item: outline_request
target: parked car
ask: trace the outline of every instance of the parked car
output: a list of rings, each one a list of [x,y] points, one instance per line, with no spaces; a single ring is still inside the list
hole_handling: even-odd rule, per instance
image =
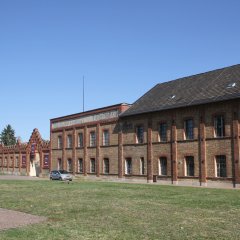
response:
[[[62,181],[67,180],[71,181],[73,180],[73,176],[68,172],[65,170],[54,170],[50,172],[50,180],[60,180]]]

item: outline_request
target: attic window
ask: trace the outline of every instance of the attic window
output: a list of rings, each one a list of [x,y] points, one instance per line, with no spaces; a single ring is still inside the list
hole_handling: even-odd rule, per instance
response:
[[[170,99],[174,99],[176,96],[177,95],[172,95],[171,94]]]
[[[234,88],[236,85],[235,81],[234,83],[229,83],[227,86],[227,88]]]

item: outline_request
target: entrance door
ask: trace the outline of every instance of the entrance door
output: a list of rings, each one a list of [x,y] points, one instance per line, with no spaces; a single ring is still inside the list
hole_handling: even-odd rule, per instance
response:
[[[35,155],[34,156],[30,156],[30,170],[29,175],[32,176],[38,177],[40,173],[40,158],[39,153],[35,153]]]

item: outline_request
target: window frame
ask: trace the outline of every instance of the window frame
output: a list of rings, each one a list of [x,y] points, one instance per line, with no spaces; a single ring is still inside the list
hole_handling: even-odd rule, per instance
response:
[[[141,125],[137,125],[135,128],[135,140],[136,144],[143,144],[144,142],[144,125],[140,124]],[[138,128],[139,130],[141,127],[142,131],[138,132]],[[140,138],[139,136],[139,133],[142,134],[142,137],[140,134]]]
[[[89,136],[89,146],[92,147],[96,147],[96,131],[90,131]],[[91,137],[94,136],[94,138]],[[92,135],[93,134],[95,135]]]
[[[213,126],[214,134],[214,138],[222,138],[226,136],[225,127],[225,114],[221,113],[217,114],[216,113],[213,117]],[[222,134],[218,135],[218,127],[216,121],[216,120],[218,117],[222,117],[222,124],[221,133]]]
[[[216,177],[219,178],[227,178],[227,159],[226,155],[222,155],[224,154],[220,155],[216,155],[215,158],[215,169]],[[225,169],[220,169],[222,164],[223,163],[218,163],[218,160],[224,160],[222,159],[217,159],[221,157],[224,157],[225,163],[222,165],[225,165]],[[224,173],[222,176],[222,171],[224,171]]]
[[[195,161],[194,156],[190,155],[186,156],[185,157],[185,176],[188,177],[194,177],[195,175]],[[193,169],[190,168],[193,167]],[[191,162],[192,160],[192,164]]]
[[[84,146],[84,138],[83,134],[84,136],[83,132],[79,132],[78,135],[78,148],[83,148]]]
[[[83,163],[84,165],[83,160],[83,158],[78,158],[78,173],[83,174],[84,172],[84,168]]]
[[[62,170],[62,159],[60,158],[58,158],[57,161],[58,166],[58,170]],[[59,163],[60,161],[60,165]]]
[[[94,158],[90,158],[90,173],[94,173],[92,174],[96,173],[96,159]]]
[[[69,172],[73,172],[73,163],[72,158],[68,158],[67,161],[67,171]],[[70,161],[71,164],[69,164]]]
[[[140,175],[145,175],[145,164],[144,157],[140,157]]]
[[[62,135],[58,135],[57,146],[58,149],[62,149],[63,147],[63,139]],[[60,139],[61,139],[61,140],[60,141]]]
[[[165,156],[160,156],[159,159],[159,165],[158,163],[159,167],[159,176],[167,176],[167,164],[168,166],[167,161],[167,157]],[[166,161],[165,167],[163,164],[162,164],[163,160]],[[165,168],[164,172],[163,170],[163,165]],[[165,172],[165,174],[162,173]]]
[[[108,174],[110,173],[110,163],[109,158],[104,158],[103,161],[103,173],[107,175]],[[106,169],[106,161],[108,161],[108,165]],[[106,171],[107,168],[108,171]]]
[[[125,158],[125,175],[132,175],[132,158],[128,157],[130,158]],[[130,165],[127,164],[127,162],[130,162]],[[130,168],[127,167],[131,166],[130,167]]]
[[[185,118],[184,121],[184,140],[194,140],[194,119],[190,117],[191,118]],[[189,121],[193,122],[192,123],[192,127],[190,129],[188,124]],[[189,131],[190,130],[190,133]]]
[[[73,148],[73,135],[72,134],[68,134],[67,137],[67,148],[69,149]],[[70,139],[71,139],[71,140],[70,141]]]
[[[102,132],[102,142],[103,146],[109,146],[110,144],[110,133],[109,129],[103,129]],[[104,133],[107,132],[108,134],[107,141],[106,141]]]
[[[160,122],[158,128],[158,136],[159,142],[167,142],[167,135],[168,127],[167,122]],[[166,129],[165,130],[165,140],[164,137],[162,137],[161,126],[164,125],[165,125]]]

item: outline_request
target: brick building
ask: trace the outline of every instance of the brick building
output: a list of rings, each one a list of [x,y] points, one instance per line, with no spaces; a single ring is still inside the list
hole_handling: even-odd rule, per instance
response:
[[[117,177],[121,179],[141,179],[148,182],[173,183],[184,185],[232,185],[237,186],[240,182],[239,144],[240,80],[240,65],[233,66],[175,80],[157,85],[138,100],[131,106],[127,104],[121,104],[91,111],[58,118],[51,120],[51,146],[52,168],[62,168],[71,171],[75,174]]]
[[[66,169],[74,174],[91,175],[95,175],[98,177],[101,175],[114,176],[118,176],[118,145],[119,139],[118,123],[119,115],[130,107],[128,104],[119,104],[82,113],[51,119],[51,145],[52,169]]]
[[[49,157],[50,150],[49,145],[50,147],[49,141],[44,141],[41,136],[38,130],[34,129],[28,143],[22,143],[18,140],[16,145],[8,146],[0,145],[0,173],[7,174],[19,175],[40,176],[44,176],[48,175],[49,171],[50,163],[50,155]]]
[[[182,185],[223,186],[240,186],[239,137],[240,97],[240,65],[233,66],[158,84],[145,94],[132,105],[126,104],[120,104],[71,115],[52,119],[50,121],[50,143],[42,140],[39,132],[35,129],[28,143],[8,147],[0,146],[0,170],[4,172],[34,175],[47,175],[50,169],[65,169],[77,176],[89,176],[122,179],[129,179],[148,182],[170,183]]]

